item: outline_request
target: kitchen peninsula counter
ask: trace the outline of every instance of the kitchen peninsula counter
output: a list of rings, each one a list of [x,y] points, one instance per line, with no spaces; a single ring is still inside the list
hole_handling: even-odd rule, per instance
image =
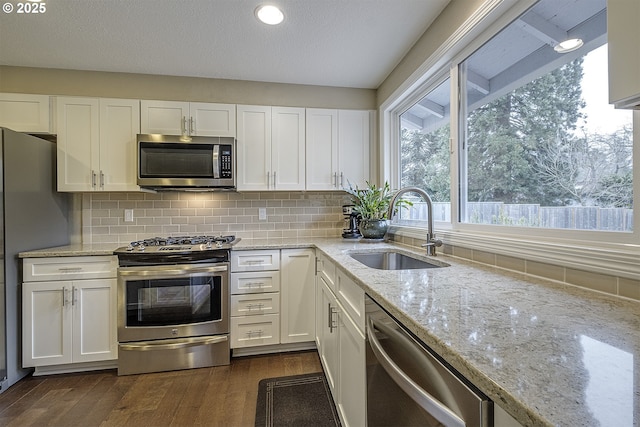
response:
[[[452,366],[523,425],[592,426],[640,426],[640,303],[443,255],[434,258],[451,266],[437,269],[389,271],[369,268],[349,256],[349,252],[362,252],[393,249],[419,256],[425,252],[403,245],[384,243],[365,243],[337,238],[336,239],[276,239],[260,240],[242,239],[233,250],[272,249],[315,247],[329,257],[375,300]],[[72,246],[20,253],[20,257],[99,255],[111,254],[105,245]]]

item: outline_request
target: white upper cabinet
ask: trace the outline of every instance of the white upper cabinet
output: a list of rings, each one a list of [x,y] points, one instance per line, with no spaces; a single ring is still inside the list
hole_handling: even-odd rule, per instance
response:
[[[238,191],[296,190],[305,190],[305,112],[304,108],[257,106],[237,105],[238,157],[238,176],[237,187]]]
[[[305,108],[272,107],[272,114],[272,179],[273,183],[272,190],[305,190]]]
[[[609,66],[609,102],[617,108],[631,108],[640,109],[640,34],[637,30],[637,26],[640,21],[640,0],[607,0],[607,22]]]
[[[18,93],[0,93],[0,127],[5,127],[18,132],[39,133],[53,133],[51,116],[52,110],[50,103],[50,96],[46,95],[16,94]]]
[[[306,147],[307,151],[306,172],[306,184],[307,190],[330,190],[337,189],[338,153],[338,111],[329,109],[313,109],[311,108],[306,110]]]
[[[57,97],[58,135],[57,145],[58,181],[58,190],[73,192],[108,191],[139,191],[136,182],[136,136],[139,132],[139,101],[126,99],[106,99],[74,97]]]
[[[182,135],[201,136],[236,136],[236,109],[234,104],[226,104],[166,101],[157,101],[141,100],[141,133],[148,134]]]
[[[306,190],[338,190],[346,187],[350,184],[362,187],[370,177],[370,154],[371,118],[372,112],[359,110],[307,109],[307,147],[306,170]]]

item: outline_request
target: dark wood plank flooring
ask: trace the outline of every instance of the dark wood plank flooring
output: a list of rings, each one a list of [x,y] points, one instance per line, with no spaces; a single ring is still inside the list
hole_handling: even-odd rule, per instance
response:
[[[0,395],[0,426],[137,426],[253,426],[259,380],[267,378],[318,372],[322,370],[316,350],[268,355],[234,358],[228,366],[118,377],[115,370],[25,378]]]

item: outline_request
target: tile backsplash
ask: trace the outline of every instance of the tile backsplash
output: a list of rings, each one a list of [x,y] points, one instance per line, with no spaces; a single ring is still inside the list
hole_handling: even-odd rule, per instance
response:
[[[149,237],[206,234],[231,234],[244,238],[264,238],[333,237],[340,236],[343,226],[342,205],[348,203],[349,199],[345,192],[330,192],[207,192],[199,193],[177,192],[143,193],[86,193],[82,195],[82,243],[112,243],[123,244]],[[124,216],[125,209],[133,209],[133,222],[125,222]],[[259,208],[266,208],[266,220],[259,219]]]

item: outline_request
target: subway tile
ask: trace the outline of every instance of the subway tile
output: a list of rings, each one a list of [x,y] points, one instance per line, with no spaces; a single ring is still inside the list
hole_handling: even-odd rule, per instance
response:
[[[618,294],[621,296],[634,299],[636,300],[640,300],[640,281],[624,278],[618,278]]]
[[[617,280],[615,277],[602,274],[566,268],[566,272],[565,281],[568,283],[611,294],[617,294]]]
[[[559,266],[540,262],[526,260],[526,273],[529,274],[549,279],[560,281],[564,281],[564,267]]]
[[[496,266],[507,269],[520,272],[525,272],[526,266],[525,259],[519,258],[503,255],[497,254],[496,257]]]

